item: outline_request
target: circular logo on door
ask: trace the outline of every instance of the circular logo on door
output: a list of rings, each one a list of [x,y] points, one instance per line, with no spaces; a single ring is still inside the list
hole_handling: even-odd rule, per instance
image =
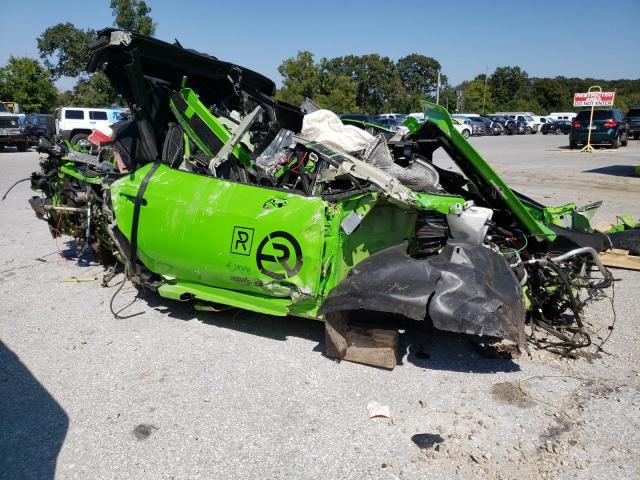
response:
[[[282,231],[275,231],[264,237],[257,248],[256,255],[257,268],[264,274],[277,280],[282,280],[293,277],[300,271],[303,260],[301,247],[297,240],[289,233]]]

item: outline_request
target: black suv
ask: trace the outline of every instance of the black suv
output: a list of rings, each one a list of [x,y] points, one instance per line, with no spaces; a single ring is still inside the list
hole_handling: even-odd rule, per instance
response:
[[[609,144],[613,148],[617,148],[621,145],[626,146],[628,141],[629,127],[622,112],[617,109],[600,109],[594,111],[593,120],[591,127],[591,144]],[[590,125],[589,125],[591,110],[584,110],[579,112],[572,122],[569,140],[571,149],[577,148],[579,144],[587,145]]]
[[[53,115],[45,114],[32,113],[26,116],[25,129],[29,144],[33,146],[37,146],[41,137],[43,137],[49,141],[53,141],[55,133],[55,124]]]
[[[634,139],[638,140],[640,137],[640,107],[632,107],[628,112],[626,116],[627,121],[629,126],[628,134],[633,136]]]

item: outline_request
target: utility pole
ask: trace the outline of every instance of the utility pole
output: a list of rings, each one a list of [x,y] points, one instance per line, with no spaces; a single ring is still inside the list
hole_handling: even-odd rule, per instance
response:
[[[436,104],[440,105],[439,104],[440,95],[441,81],[441,74],[439,69],[437,77],[437,85],[436,100]]]
[[[487,88],[488,70],[488,64],[485,71],[484,87],[482,112],[483,114],[485,113],[486,95]]]

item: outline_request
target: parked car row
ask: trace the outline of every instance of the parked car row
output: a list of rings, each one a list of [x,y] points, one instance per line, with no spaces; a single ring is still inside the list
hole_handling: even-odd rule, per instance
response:
[[[31,113],[26,115],[16,113],[14,102],[0,102],[0,150],[5,146],[15,146],[20,151],[25,151],[31,146],[37,146],[42,137],[52,142],[56,139],[67,140],[72,144],[83,146],[87,145],[87,139],[94,129],[109,135],[111,131],[111,125],[124,119],[128,113],[124,108],[102,108],[64,107],[55,110],[53,114]]]
[[[453,114],[454,127],[466,138],[473,136],[496,135],[534,134],[539,131],[544,135],[569,135],[570,148],[576,148],[587,143],[590,129],[592,145],[606,144],[616,148],[627,145],[629,138],[640,139],[640,107],[633,107],[625,115],[618,109],[595,109],[592,125],[589,124],[591,109],[578,112],[553,112],[546,116],[537,116],[529,112],[498,112],[494,114],[483,115],[470,113],[466,114]],[[407,129],[402,125],[409,115],[422,123],[425,116],[421,113],[411,113],[407,115],[395,113],[386,113],[376,116],[372,115],[352,114],[341,115],[342,118],[377,124],[393,131]]]
[[[599,109],[594,111],[593,123],[589,125],[590,109],[579,112],[554,112],[546,116],[536,116],[527,112],[501,112],[489,115],[469,114],[453,114],[454,127],[466,138],[473,136],[494,135],[535,134],[539,130],[543,135],[560,134],[569,135],[570,149],[587,143],[591,129],[591,144],[607,144],[615,148],[627,145],[629,138],[640,139],[640,106],[629,109],[626,116],[618,109]],[[109,134],[111,125],[123,119],[128,114],[123,108],[97,108],[61,107],[52,114],[31,113],[25,116],[13,102],[0,102],[0,149],[5,146],[16,146],[20,152],[38,144],[41,137],[51,140],[55,138],[68,140],[72,143],[83,146],[94,128]],[[407,133],[408,129],[403,123],[411,116],[420,122],[424,121],[424,113],[399,114],[395,112],[377,115],[355,114],[341,114],[340,119],[363,124],[373,124],[384,127],[391,132]]]

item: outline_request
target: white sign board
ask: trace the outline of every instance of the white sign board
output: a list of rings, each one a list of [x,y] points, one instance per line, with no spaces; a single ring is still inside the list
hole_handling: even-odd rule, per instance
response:
[[[588,92],[584,93],[574,93],[574,101],[573,105],[578,107],[607,106],[613,106],[615,94],[615,92]]]

